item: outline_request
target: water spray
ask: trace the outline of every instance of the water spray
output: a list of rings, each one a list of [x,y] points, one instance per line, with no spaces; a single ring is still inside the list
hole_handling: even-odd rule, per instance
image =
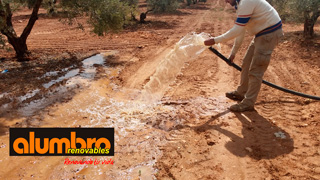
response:
[[[207,33],[202,33],[198,34],[192,31],[182,38],[174,47],[171,52],[166,55],[159,64],[154,74],[150,77],[150,81],[144,86],[144,94],[150,94],[154,97],[162,97],[164,92],[166,91],[170,84],[175,81],[176,77],[181,71],[185,64],[190,61],[197,58],[207,47],[202,43],[211,36]]]

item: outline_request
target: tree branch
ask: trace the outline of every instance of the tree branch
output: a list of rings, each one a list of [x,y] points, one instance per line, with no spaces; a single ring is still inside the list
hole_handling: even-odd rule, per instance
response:
[[[8,3],[5,4],[6,16],[6,22],[7,26],[12,27],[12,12],[10,6],[10,4]]]
[[[38,12],[43,0],[37,0],[34,5],[32,13],[27,25],[24,30],[20,37],[21,38],[24,40],[26,40],[29,35],[30,34],[33,27],[35,23],[38,18]]]
[[[1,5],[0,14],[3,21],[4,21],[2,25],[3,27],[1,29],[1,33],[5,35],[9,38],[9,37],[16,38],[17,38],[16,32],[14,30],[12,24],[12,12],[9,3],[5,3],[3,7],[3,5],[1,0],[0,1]]]
[[[4,8],[2,4],[2,0],[0,0],[0,17],[4,22],[5,20],[5,13]]]

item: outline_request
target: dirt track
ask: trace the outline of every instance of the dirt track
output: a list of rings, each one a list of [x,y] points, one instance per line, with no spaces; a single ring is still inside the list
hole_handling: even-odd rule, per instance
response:
[[[28,41],[29,49],[39,54],[38,59],[69,57],[73,55],[82,57],[99,52],[104,53],[112,61],[103,66],[96,66],[98,72],[93,80],[87,81],[77,89],[73,89],[72,93],[51,95],[46,102],[29,106],[36,98],[18,104],[16,109],[7,109],[0,114],[1,135],[0,140],[0,179],[153,179],[314,179],[320,179],[320,103],[284,93],[263,85],[254,112],[232,113],[226,108],[235,103],[224,96],[225,92],[233,90],[239,82],[239,73],[226,64],[208,50],[204,52],[196,59],[186,64],[176,79],[165,92],[161,100],[155,103],[147,101],[138,101],[136,97],[140,96],[144,85],[148,82],[161,61],[181,38],[190,32],[207,32],[217,36],[232,27],[235,17],[234,10],[222,1],[209,0],[206,4],[200,3],[189,8],[181,9],[179,13],[166,15],[148,15],[146,24],[141,24],[127,29],[121,33],[99,37],[59,23],[57,19],[43,17],[39,19]],[[79,127],[115,127],[116,135],[116,153],[113,159],[116,164],[105,166],[63,165],[65,157],[9,157],[8,127]],[[302,25],[284,24],[285,37],[273,53],[271,62],[264,79],[281,86],[314,95],[320,96],[320,37],[306,41],[301,38]],[[5,88],[5,82],[1,80],[1,92],[19,96],[22,91],[12,87]],[[247,37],[236,58],[236,63],[239,64],[252,37]],[[221,52],[227,56],[232,46],[232,41],[221,45]],[[24,19],[16,17],[17,29],[22,30]],[[29,90],[35,89],[36,85],[25,83],[22,87]],[[13,54],[1,51],[1,56],[10,59]],[[283,140],[274,135],[280,131],[286,136]],[[35,60],[28,63],[32,66],[40,62]],[[320,27],[318,23],[315,30],[320,33]],[[7,60],[7,67],[14,66]],[[43,96],[48,92],[41,88]],[[6,82],[17,81],[7,78]],[[80,158],[68,157],[79,161]]]

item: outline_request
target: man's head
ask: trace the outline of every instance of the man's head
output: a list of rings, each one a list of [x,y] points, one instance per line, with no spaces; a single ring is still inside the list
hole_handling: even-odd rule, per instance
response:
[[[236,0],[225,0],[225,2],[230,4],[231,6],[235,6],[236,4]]]

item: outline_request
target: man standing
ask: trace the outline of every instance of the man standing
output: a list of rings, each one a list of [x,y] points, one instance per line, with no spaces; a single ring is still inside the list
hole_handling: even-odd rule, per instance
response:
[[[210,46],[216,43],[221,43],[235,38],[235,40],[229,59],[232,63],[243,40],[246,30],[251,35],[255,36],[247,50],[246,54],[243,60],[240,84],[236,90],[231,92],[226,92],[226,97],[235,100],[241,101],[240,103],[232,105],[229,109],[232,111],[239,112],[254,110],[254,105],[261,87],[262,78],[269,64],[272,51],[273,51],[279,40],[283,35],[281,20],[276,10],[265,0],[224,0],[232,6],[234,6],[237,11],[237,18],[233,27],[227,32],[219,36],[204,41],[205,45]]]

